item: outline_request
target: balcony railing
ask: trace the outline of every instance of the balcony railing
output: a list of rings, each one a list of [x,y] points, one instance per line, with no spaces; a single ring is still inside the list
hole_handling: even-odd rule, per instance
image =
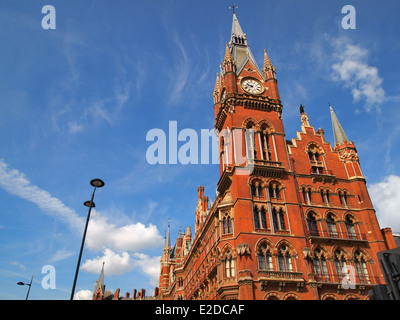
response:
[[[350,232],[341,232],[325,230],[319,231],[321,230],[315,231],[317,230],[310,230],[308,231],[308,235],[309,237],[318,238],[324,238],[337,239],[352,240],[367,241],[366,235],[362,233]]]
[[[283,167],[283,163],[278,161],[274,161],[258,159],[253,159],[254,163],[258,165],[262,165],[272,167],[281,168]]]
[[[328,175],[332,176],[334,175],[332,170],[326,170],[326,169],[322,167],[318,167],[315,166],[311,167],[310,172],[311,174]]]
[[[259,278],[264,278],[268,280],[303,280],[303,273],[299,272],[284,271],[266,270],[259,270],[258,273]]]
[[[314,277],[317,282],[332,283],[338,283],[342,284],[345,283],[351,285],[349,284],[362,285],[376,285],[380,284],[380,282],[379,277],[365,276],[353,275],[355,276],[350,276],[346,279],[346,275],[330,274],[314,274]]]

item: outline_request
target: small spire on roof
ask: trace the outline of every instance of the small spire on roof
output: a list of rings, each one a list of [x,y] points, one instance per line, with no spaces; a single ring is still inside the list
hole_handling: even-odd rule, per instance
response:
[[[231,63],[233,64],[234,62],[232,54],[229,47],[228,43],[226,43],[226,47],[223,63],[221,64],[225,65]]]
[[[332,107],[330,103],[329,104],[332,122],[332,126],[334,135],[335,145],[344,143],[349,141],[337,117],[334,112]]]
[[[276,70],[270,60],[265,49],[264,50],[264,59],[263,72],[266,73],[266,72],[271,70],[274,71]]]

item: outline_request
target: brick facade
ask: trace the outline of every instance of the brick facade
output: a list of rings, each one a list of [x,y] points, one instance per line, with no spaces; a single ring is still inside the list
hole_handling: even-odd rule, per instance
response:
[[[215,120],[215,127],[219,133],[220,163],[220,178],[218,182],[216,199],[210,207],[203,187],[198,187],[198,203],[195,213],[195,228],[193,236],[190,228],[179,234],[175,247],[171,246],[168,233],[161,260],[159,291],[158,299],[306,299],[311,300],[334,299],[367,299],[370,286],[384,282],[377,258],[377,252],[393,248],[394,242],[390,228],[380,229],[361,168],[354,143],[348,140],[331,107],[335,146],[325,141],[323,130],[312,127],[304,108],[300,107],[300,130],[291,141],[285,139],[285,132],[281,116],[283,109],[279,94],[275,69],[265,51],[262,70],[257,66],[235,14],[233,15],[232,33],[213,92]]]

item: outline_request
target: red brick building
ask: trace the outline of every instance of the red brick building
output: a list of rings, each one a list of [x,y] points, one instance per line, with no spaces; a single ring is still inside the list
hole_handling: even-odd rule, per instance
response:
[[[390,228],[381,230],[366,187],[366,181],[361,170],[355,145],[346,136],[331,106],[330,109],[335,140],[334,146],[325,141],[323,129],[316,130],[311,125],[303,106],[300,106],[301,129],[291,141],[285,140],[285,132],[281,116],[282,108],[274,67],[264,51],[263,69],[258,68],[246,39],[234,12],[231,36],[213,92],[215,119],[215,128],[219,131],[220,163],[220,178],[218,182],[216,201],[210,206],[203,187],[199,187],[194,236],[189,228],[178,236],[176,243],[172,248],[168,230],[161,260],[159,299],[340,299],[368,299],[368,291],[372,285],[385,283],[377,258],[377,252],[396,247]]]

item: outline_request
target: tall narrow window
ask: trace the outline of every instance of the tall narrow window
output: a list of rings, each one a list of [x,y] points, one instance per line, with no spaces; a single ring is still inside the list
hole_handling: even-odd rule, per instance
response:
[[[282,230],[286,230],[285,218],[283,209],[281,207],[279,210],[279,215],[280,229]]]
[[[272,215],[274,230],[279,230],[278,218],[278,214],[276,209],[274,206],[272,210]]]
[[[336,224],[332,214],[330,214],[332,213],[328,214],[326,222],[327,224],[328,233],[329,237],[332,237],[337,238],[338,236],[337,230],[336,228]]]
[[[314,258],[313,262],[315,274],[316,274],[318,278],[322,279],[324,281],[329,281],[329,277],[326,259],[324,252],[319,248],[316,248],[314,252]]]
[[[255,228],[258,229],[260,228],[259,210],[256,206],[255,206],[253,208],[253,216]]]
[[[231,253],[229,249],[226,253],[225,266],[225,274],[226,278],[230,278],[235,276],[235,272],[234,261],[231,255]]]
[[[253,197],[257,196],[257,189],[255,183],[256,182],[252,182],[250,186],[251,190],[251,196]]]
[[[354,255],[355,260],[355,264],[358,277],[361,283],[365,283],[369,284],[370,282],[367,265],[363,254],[359,251],[356,251]]]
[[[262,245],[261,245],[259,250],[257,254],[258,258],[259,268],[259,270],[273,270],[273,266],[272,257],[271,253],[270,248],[266,247],[268,246],[264,244]]]
[[[347,215],[345,219],[345,223],[347,234],[350,240],[351,239],[357,239],[357,235],[356,235],[354,223],[352,218],[348,215]]]
[[[346,260],[344,256],[344,253],[340,250],[336,250],[334,254],[334,263],[337,275],[338,275],[338,282],[341,281],[343,274],[343,268],[344,268],[346,264]]]
[[[288,248],[284,245],[283,245],[279,248],[278,253],[278,258],[279,270],[282,271],[287,271],[291,272],[293,271],[292,260]]]
[[[267,224],[266,211],[264,207],[259,208],[256,206],[254,206],[253,211],[254,224],[256,229],[263,228],[263,229],[267,229]]]
[[[231,277],[230,268],[230,263],[231,259],[226,259],[225,262],[225,267],[226,277],[229,278]]]
[[[262,187],[261,183],[258,183],[257,188],[257,196],[259,197],[263,197],[262,188]]]
[[[253,160],[257,158],[256,148],[255,139],[255,133],[253,128],[253,124],[249,123],[245,131],[247,157],[249,160]]]
[[[308,203],[307,194],[307,192],[305,188],[303,186],[302,191],[303,199],[304,203]]]
[[[342,206],[347,206],[348,204],[347,197],[347,193],[346,191],[340,192],[342,191],[339,191],[339,195],[340,201]]]
[[[269,141],[269,136],[267,131],[265,127],[263,129],[262,127],[260,134],[261,144],[261,148],[263,159],[264,160],[271,160],[271,153]]]
[[[315,213],[311,212],[308,214],[307,221],[308,227],[310,235],[313,236],[319,236],[319,234],[317,226],[317,222],[315,218]]]
[[[225,214],[225,217],[223,219],[223,234],[227,234],[232,233],[232,225],[230,216],[227,214]]]
[[[261,224],[262,228],[267,229],[266,211],[264,207],[262,207],[260,212],[261,218]]]

